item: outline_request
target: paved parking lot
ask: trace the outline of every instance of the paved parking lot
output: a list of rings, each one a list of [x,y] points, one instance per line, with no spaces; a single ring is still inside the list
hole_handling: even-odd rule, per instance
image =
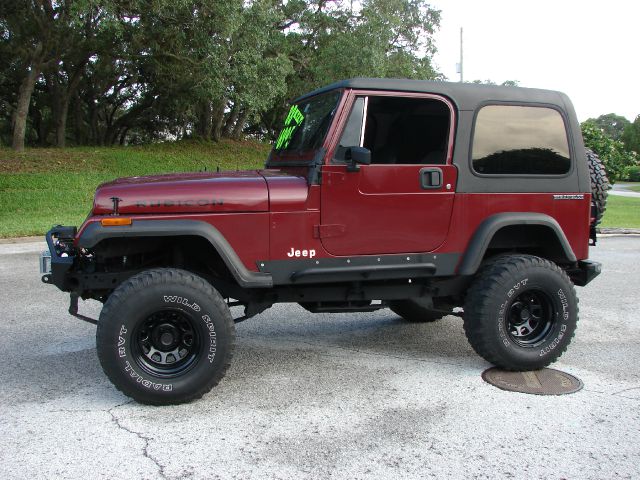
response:
[[[238,340],[233,365],[220,385],[198,402],[175,407],[151,407],[134,404],[111,386],[98,364],[94,342],[95,327],[68,316],[66,295],[39,282],[36,257],[39,244],[0,245],[0,353],[0,470],[5,478],[238,478],[318,478],[523,478],[640,478],[640,338],[639,287],[640,237],[605,237],[591,255],[604,263],[604,273],[586,288],[578,289],[581,320],[572,346],[555,366],[582,379],[586,387],[574,395],[543,397],[502,391],[483,382],[479,374],[489,366],[468,347],[459,318],[449,317],[435,324],[417,325],[405,323],[388,310],[364,314],[311,315],[298,306],[280,305],[238,326]],[[84,303],[80,311],[98,316],[99,303]]]

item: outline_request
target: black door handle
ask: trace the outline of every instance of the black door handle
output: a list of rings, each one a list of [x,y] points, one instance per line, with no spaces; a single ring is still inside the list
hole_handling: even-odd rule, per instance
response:
[[[420,180],[422,189],[437,189],[441,187],[443,183],[443,173],[441,169],[436,167],[427,167],[420,170]]]

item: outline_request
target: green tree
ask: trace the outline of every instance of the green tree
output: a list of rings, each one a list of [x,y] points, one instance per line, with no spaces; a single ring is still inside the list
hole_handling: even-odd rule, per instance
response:
[[[342,0],[112,0],[17,0],[0,2],[0,136],[20,150],[26,143],[43,145],[136,143],[189,136],[217,140],[222,136],[238,138],[246,132],[258,138],[272,137],[284,114],[286,101],[321,85],[347,77],[364,76],[442,79],[432,66],[433,34],[439,23],[439,13],[422,0],[365,0],[357,2]]]
[[[285,47],[294,69],[287,79],[287,92],[264,114],[266,135],[273,136],[285,112],[285,101],[315,88],[341,79],[360,76],[369,77],[396,77],[432,80],[444,79],[433,67],[432,60],[435,49],[433,34],[439,26],[440,13],[422,0],[368,0],[358,3],[342,1],[331,2],[324,0],[305,1],[299,0],[281,4],[284,18],[279,27],[285,34]]]
[[[624,131],[621,136],[621,139],[625,146],[627,150],[635,152],[640,155],[640,114],[635,119],[633,123],[630,122],[625,126]]]
[[[17,89],[11,111],[12,147],[19,152],[24,149],[28,115],[32,95],[37,81],[43,70],[54,64],[59,56],[59,42],[62,37],[59,26],[66,21],[67,13],[64,3],[54,3],[50,0],[16,0],[12,2],[1,2],[0,13],[2,32],[1,39],[3,52],[13,52],[14,60],[11,65],[13,71],[9,74],[14,78]]]
[[[506,80],[499,85],[504,86],[516,87],[520,85],[518,80]],[[490,79],[485,79],[487,80],[474,80],[470,83],[478,84],[495,85],[497,85],[497,83]]]
[[[621,141],[613,139],[609,136],[596,124],[592,121],[587,120],[581,124],[584,141],[586,147],[592,149],[602,160],[606,170],[610,182],[613,183],[621,178],[624,174],[626,168],[637,164],[637,155],[633,152],[627,151]]]
[[[606,135],[615,140],[620,140],[625,129],[631,122],[626,118],[613,113],[602,115],[594,119],[590,117],[587,121],[592,123],[602,130]]]

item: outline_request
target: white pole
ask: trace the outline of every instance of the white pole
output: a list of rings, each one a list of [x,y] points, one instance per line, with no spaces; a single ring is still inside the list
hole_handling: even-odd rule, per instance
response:
[[[460,81],[462,84],[463,80],[463,29],[461,26],[460,31],[460,64],[459,62],[460,68],[459,67],[460,73]]]

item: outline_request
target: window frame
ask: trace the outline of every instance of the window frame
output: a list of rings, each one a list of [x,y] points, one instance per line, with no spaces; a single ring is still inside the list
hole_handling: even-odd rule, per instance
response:
[[[345,102],[343,106],[343,112],[339,119],[332,137],[327,147],[326,165],[347,165],[343,162],[334,160],[335,152],[343,133],[356,100],[359,96],[367,99],[365,103],[368,109],[369,97],[393,97],[412,98],[418,100],[430,99],[440,101],[446,105],[450,113],[449,132],[447,142],[446,159],[444,164],[436,164],[439,165],[449,165],[453,164],[455,138],[458,121],[457,110],[452,101],[447,97],[443,95],[432,93],[428,93],[393,91],[367,90],[361,90],[351,89],[346,92],[345,96]],[[431,164],[371,164],[366,167],[372,168],[389,167],[400,165],[411,165],[416,166],[433,165]],[[366,109],[363,118],[363,128],[366,127]],[[364,128],[361,134],[361,145],[364,138]]]
[[[572,133],[569,127],[570,123],[564,111],[556,105],[546,103],[524,102],[496,101],[486,101],[478,104],[474,112],[471,129],[468,153],[468,166],[470,171],[474,176],[482,178],[517,178],[540,179],[557,179],[569,177],[574,173],[575,167],[575,152]],[[482,109],[488,106],[507,106],[522,107],[545,108],[553,110],[557,112],[562,120],[569,153],[569,168],[566,173],[561,174],[505,173],[482,173],[475,170],[474,166],[473,157],[476,129],[478,121],[478,116]]]

